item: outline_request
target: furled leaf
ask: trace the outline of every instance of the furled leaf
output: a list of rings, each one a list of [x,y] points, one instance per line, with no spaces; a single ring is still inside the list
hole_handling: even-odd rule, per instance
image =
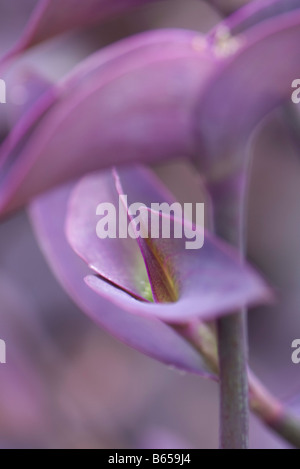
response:
[[[123,204],[119,202],[119,195],[116,188],[116,182],[114,172],[106,171],[101,178],[97,173],[84,177],[74,190],[73,195],[69,203],[69,212],[73,215],[68,219],[67,228],[69,239],[76,252],[80,255],[84,252],[84,258],[90,267],[103,277],[141,300],[145,298],[151,291],[144,262],[137,242],[128,236],[124,239],[120,237],[120,230],[117,226],[116,238],[99,239],[96,234],[96,228],[100,217],[96,213],[98,204],[112,203],[115,208],[115,214],[118,218],[120,210],[126,235],[127,233],[128,216]],[[154,201],[162,202],[157,199],[157,193],[152,189],[157,182],[153,175],[144,168],[139,168],[134,171],[127,171],[129,179],[131,174],[130,188],[133,193],[129,195],[132,200],[135,193],[143,194],[151,204],[152,194]],[[89,191],[85,190],[88,185]],[[115,220],[111,221],[115,225]]]
[[[31,207],[31,218],[43,252],[56,276],[67,292],[82,310],[98,324],[120,340],[132,347],[148,355],[169,365],[204,376],[211,376],[204,362],[198,353],[180,336],[170,327],[161,321],[153,317],[144,317],[130,313],[122,308],[115,306],[109,301],[92,291],[83,281],[84,276],[88,274],[88,269],[84,262],[77,256],[67,242],[64,231],[64,222],[67,212],[68,200],[74,185],[68,185],[51,192],[36,200]]]
[[[97,219],[96,210],[100,200],[115,203],[115,196],[111,197],[113,188],[109,187],[112,182],[110,172],[101,172],[84,178],[78,184],[72,195],[69,207],[67,229],[69,241],[75,250],[101,277],[87,277],[87,283],[100,294],[122,307],[134,313],[162,319],[169,322],[182,323],[197,317],[203,320],[212,320],[219,316],[230,313],[244,306],[270,300],[270,293],[264,281],[248,266],[241,262],[232,249],[206,233],[203,248],[195,250],[186,249],[186,242],[191,239],[193,227],[187,222],[181,238],[175,237],[174,228],[170,229],[170,239],[162,238],[128,239],[99,239],[96,232]],[[147,171],[133,167],[118,171],[118,177],[124,194],[131,200],[149,205],[150,193],[154,203],[159,200],[163,200],[164,195],[159,182]],[[137,291],[127,285],[138,285],[139,279],[145,286],[145,271],[140,278],[141,259],[137,260],[137,253],[126,249],[126,241],[131,246],[134,241],[139,245],[148,275],[148,278],[155,302],[149,302],[140,284]],[[182,221],[174,218],[171,225],[175,227],[178,223],[182,225]],[[201,236],[203,228],[198,227],[198,235]],[[165,213],[160,218],[171,217]],[[126,283],[123,279],[127,268]],[[110,249],[113,242],[116,249]],[[147,217],[149,213],[147,209],[145,213]]]

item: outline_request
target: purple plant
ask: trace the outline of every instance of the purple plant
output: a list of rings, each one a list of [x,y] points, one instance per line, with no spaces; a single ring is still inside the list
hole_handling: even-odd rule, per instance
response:
[[[271,301],[272,294],[264,281],[244,260],[244,221],[252,137],[255,130],[265,117],[289,97],[291,84],[300,66],[299,54],[296,45],[300,38],[300,0],[263,0],[251,2],[220,23],[206,35],[191,31],[177,30],[152,31],[134,36],[102,49],[77,66],[67,77],[52,86],[36,76],[29,76],[26,85],[30,99],[2,145],[0,156],[0,213],[3,218],[28,205],[36,235],[49,264],[62,285],[76,303],[97,323],[126,344],[167,364],[220,381],[221,397],[221,448],[248,448],[248,402],[255,413],[271,428],[293,445],[300,447],[300,422],[262,386],[247,366],[246,307]],[[131,201],[145,204],[144,217],[151,215],[150,203],[175,202],[174,197],[147,166],[183,156],[190,160],[205,182],[212,201],[211,232],[205,231],[205,246],[197,252],[184,250],[184,239],[147,238],[138,241],[131,239],[99,239],[96,235],[96,207],[101,202],[117,203],[118,196],[126,194]],[[22,37],[1,63],[2,69],[8,68],[17,55],[38,44],[66,31],[89,26],[132,7],[150,3],[145,0],[119,1],[90,0],[83,2],[75,0],[46,0],[40,2]],[[182,221],[170,217],[174,226]],[[111,303],[110,312],[106,314],[106,306]]]

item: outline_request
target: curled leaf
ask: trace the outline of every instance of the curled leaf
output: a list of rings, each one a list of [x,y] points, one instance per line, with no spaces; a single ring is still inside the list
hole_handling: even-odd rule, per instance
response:
[[[133,314],[113,304],[94,292],[84,283],[83,279],[89,271],[86,265],[74,252],[67,242],[64,231],[64,221],[66,217],[69,197],[74,188],[72,184],[60,188],[45,195],[36,200],[30,207],[31,219],[42,250],[48,262],[54,273],[67,292],[80,308],[98,324],[121,341],[147,355],[171,366],[208,377],[212,377],[204,361],[196,350],[169,326],[154,317],[144,317]]]
[[[230,313],[244,306],[270,300],[270,293],[264,281],[248,266],[241,262],[232,249],[206,232],[203,248],[196,250],[186,249],[186,241],[191,239],[190,233],[201,236],[202,227],[194,228],[186,222],[180,238],[175,235],[178,224],[182,225],[182,219],[171,218],[168,214],[159,213],[159,219],[168,218],[171,224],[170,239],[160,237],[154,238],[148,237],[137,241],[128,237],[124,239],[99,239],[96,230],[98,218],[96,213],[99,201],[115,203],[115,196],[111,197],[113,186],[105,193],[106,188],[112,183],[110,171],[87,176],[80,181],[73,192],[69,206],[67,226],[68,240],[75,251],[91,266],[98,276],[88,276],[86,282],[101,295],[127,310],[145,316],[156,317],[168,322],[183,323],[195,318],[203,320],[211,320],[222,315]],[[160,192],[162,186],[148,171],[138,168],[118,170],[118,181],[122,183],[123,195],[128,195],[132,201],[131,188],[133,187],[135,201],[145,205],[149,199],[149,189],[152,185],[153,201],[163,200],[164,191]],[[145,269],[140,277],[142,259],[146,268],[154,302],[149,301],[149,297],[143,291],[146,282]],[[131,248],[127,248],[126,243],[131,247],[134,240],[140,251],[140,256]],[[141,214],[147,217],[152,213],[145,207]],[[127,184],[129,180],[137,181],[137,185]],[[113,243],[116,249],[110,249]],[[186,226],[190,229],[187,235]],[[124,271],[127,275],[124,282]]]

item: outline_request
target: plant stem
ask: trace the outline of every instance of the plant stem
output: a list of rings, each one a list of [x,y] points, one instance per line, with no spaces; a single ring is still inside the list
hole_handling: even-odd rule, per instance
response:
[[[247,340],[246,311],[241,311],[218,320],[218,342],[220,377],[220,449],[248,449],[249,424],[248,384],[247,369]],[[243,214],[246,183],[246,172],[242,171],[237,173],[231,178],[209,188],[213,200],[215,227],[216,234],[238,248],[243,258]]]
[[[195,323],[187,325],[179,332],[205,357],[210,370],[220,377],[221,395],[220,413],[221,421],[221,449],[243,449],[247,448],[248,441],[249,401],[251,409],[261,420],[266,426],[293,446],[300,449],[300,419],[296,416],[268,391],[247,367],[247,337],[246,312],[241,312],[218,321],[218,345],[216,341],[216,337],[213,327],[208,324]],[[210,191],[214,208],[215,231],[219,235],[239,248],[243,258],[245,235],[244,237],[245,224],[243,218],[246,203],[247,171],[236,172],[232,178],[220,183],[210,184]]]
[[[218,321],[218,333],[220,376],[220,449],[248,449],[248,444],[249,423],[248,388],[248,383],[246,369],[246,349],[245,344],[246,332],[244,316],[241,312],[233,315],[223,318]]]
[[[252,372],[249,372],[249,398],[252,411],[272,430],[293,446],[300,449],[300,419],[292,414],[289,410],[285,408],[283,404],[270,393],[255,376]]]
[[[290,410],[285,408],[283,404],[267,390],[254,374],[248,370],[249,392],[249,400],[251,409],[264,424],[271,430],[293,446],[300,449],[300,419],[296,416],[292,414]],[[213,324],[203,323],[199,321],[195,321],[188,324],[175,327],[175,330],[183,336],[188,342],[192,344],[205,360],[208,367],[216,377],[219,375],[219,361],[218,357],[216,333]]]

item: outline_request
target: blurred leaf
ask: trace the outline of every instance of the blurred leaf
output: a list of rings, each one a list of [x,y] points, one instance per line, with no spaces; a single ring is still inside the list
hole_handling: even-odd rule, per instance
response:
[[[203,37],[197,33],[173,30],[153,32],[137,36],[104,49],[94,55],[80,66],[68,77],[42,97],[16,126],[2,146],[0,157],[0,213],[5,214],[23,206],[33,197],[56,185],[81,176],[86,172],[118,164],[139,161],[150,162],[191,155],[194,151],[192,111],[196,101],[204,90],[214,63],[211,54],[203,48]]]
[[[62,0],[39,0],[24,31],[20,39],[13,49],[8,53],[7,57],[12,57],[16,54],[23,52],[29,48],[58,35],[72,30],[89,26],[105,20],[112,16],[123,12],[132,7],[140,6],[149,3],[158,1],[160,0]]]
[[[267,114],[291,97],[291,83],[299,73],[300,61],[297,45],[300,39],[300,1],[280,2],[276,1],[257,2],[238,12],[229,19],[220,24],[209,38],[212,48],[221,61],[220,66],[211,81],[206,93],[201,95],[198,101],[195,121],[197,125],[197,141],[201,144],[199,164],[212,182],[223,180],[239,169],[244,165],[248,141],[251,133]],[[286,10],[281,6],[287,4],[295,9],[288,13],[275,15],[277,11]],[[266,12],[271,12],[274,7],[273,15],[266,20]],[[261,12],[262,18],[258,17]]]

